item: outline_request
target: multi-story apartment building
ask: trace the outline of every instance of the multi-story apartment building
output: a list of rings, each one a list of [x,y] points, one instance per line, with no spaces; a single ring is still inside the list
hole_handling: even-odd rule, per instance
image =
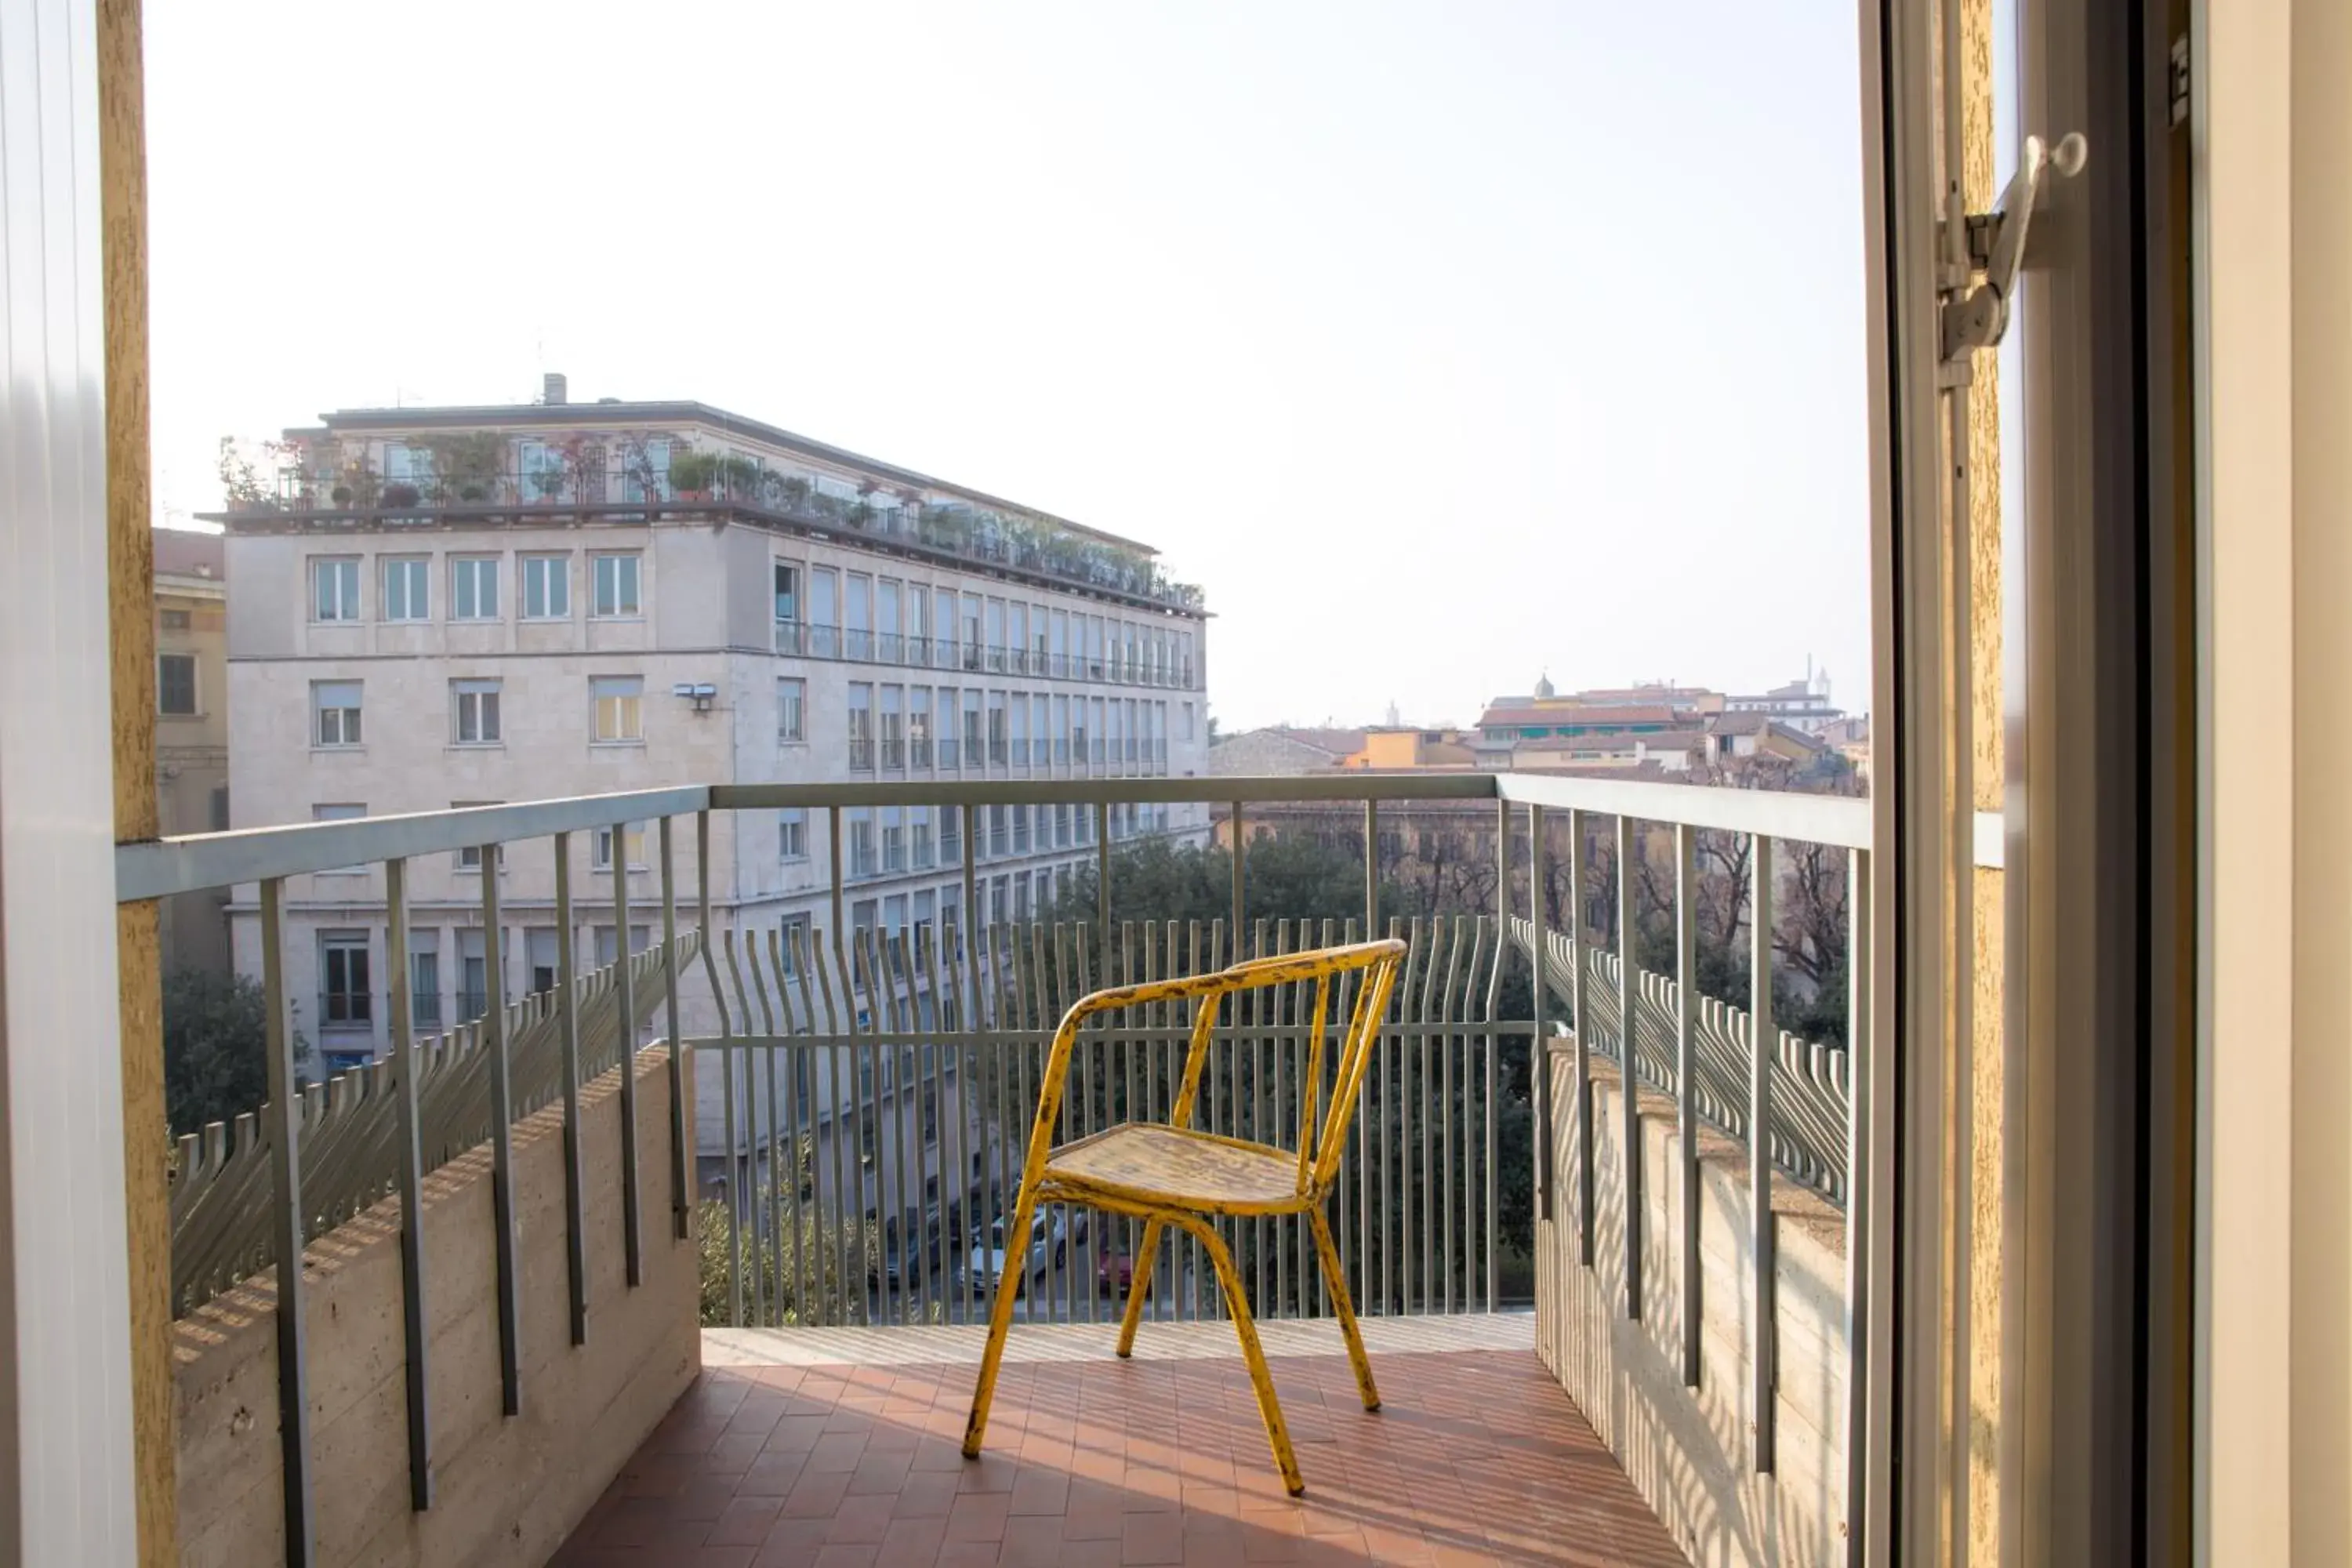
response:
[[[223,518],[239,591],[230,626],[231,772],[238,827],[696,783],[1020,781],[1202,773],[1204,612],[1197,591],[1161,582],[1148,547],[695,403],[567,405],[553,377],[548,402],[522,406],[346,410],[287,434],[276,479],[241,487]],[[370,1058],[387,1044],[386,984],[407,984],[420,1028],[475,1016],[487,989],[480,854],[410,868],[411,975],[384,975],[385,902],[380,872],[315,875],[289,889],[285,963],[325,1066]],[[976,921],[1022,921],[1053,905],[1097,846],[1096,817],[1080,806],[982,805],[968,844],[960,808],[846,807],[838,825],[844,921],[858,929],[948,942]],[[714,813],[710,896],[718,930],[826,933],[832,925],[835,826],[820,812]],[[634,831],[574,845],[575,935],[583,965],[646,944],[658,927],[659,887],[650,837]],[[507,996],[551,984],[557,960],[551,849],[499,864]],[[1111,813],[1111,836],[1205,832],[1205,808],[1134,806]],[[258,971],[257,921],[237,921],[238,965]],[[689,970],[688,1033],[715,1022]],[[692,845],[677,850],[682,900],[698,892]],[[966,852],[976,857],[980,909],[963,908]],[[615,864],[631,876],[625,921],[615,916]]]
[[[228,604],[224,542],[220,536],[184,530],[158,530],[152,534],[156,665],[156,769],[160,829],[169,835],[211,832],[229,826],[229,688],[226,661]],[[229,967],[229,929],[222,893],[208,891],[174,896],[160,904],[160,943],[166,969],[196,969],[226,973]]]

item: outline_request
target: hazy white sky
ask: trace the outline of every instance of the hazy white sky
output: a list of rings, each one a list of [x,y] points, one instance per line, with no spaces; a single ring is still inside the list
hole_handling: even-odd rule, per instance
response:
[[[147,11],[157,482],[166,514],[215,508],[217,437],[267,436],[336,405],[529,400],[543,369],[567,372],[573,397],[695,397],[1154,543],[1210,596],[1211,708],[1229,729],[1277,721],[1470,721],[1492,694],[1659,677],[1751,689],[1824,664],[1848,706],[1865,702],[1868,626],[1858,73],[1851,4],[1366,3],[521,5],[492,0],[164,0]]]

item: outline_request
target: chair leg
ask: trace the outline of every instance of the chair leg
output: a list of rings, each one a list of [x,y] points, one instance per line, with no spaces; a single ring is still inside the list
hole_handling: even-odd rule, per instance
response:
[[[975,1459],[979,1456],[1010,1325],[1014,1296],[1025,1282],[1028,1268],[1027,1240],[1036,1205],[1034,1191],[1025,1181],[1006,1238],[1007,1246],[992,1298],[990,1328],[961,1448],[964,1458]]]
[[[1119,1358],[1129,1358],[1140,1318],[1142,1305],[1147,1297],[1165,1222],[1156,1218],[1146,1220],[1139,1254],[1134,1261],[1116,1352]]]
[[[1366,1411],[1378,1411],[1381,1402],[1347,1287],[1344,1271],[1324,1215],[1319,1207],[1306,1211],[1314,1236],[1328,1292],[1335,1306]]]
[[[1219,1278],[1255,1388],[1276,1461],[1287,1492],[1296,1497],[1306,1489],[1238,1271],[1221,1237],[1211,1225],[1191,1218],[1180,1223],[1202,1244]]]

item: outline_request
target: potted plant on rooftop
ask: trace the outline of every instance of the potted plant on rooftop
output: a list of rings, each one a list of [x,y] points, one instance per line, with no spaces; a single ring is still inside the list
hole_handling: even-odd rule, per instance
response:
[[[677,448],[672,451],[668,470],[669,486],[678,500],[691,501],[708,500],[712,485],[719,471],[720,460],[717,455],[688,448]]]
[[[739,500],[755,500],[761,491],[763,477],[761,466],[754,458],[740,454],[730,453],[719,460],[717,475],[724,495],[729,499]]]

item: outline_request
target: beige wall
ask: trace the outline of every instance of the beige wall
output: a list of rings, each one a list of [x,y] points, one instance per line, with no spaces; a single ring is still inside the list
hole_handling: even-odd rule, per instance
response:
[[[154,653],[192,656],[195,660],[197,710],[193,716],[158,713],[153,723],[159,832],[167,836],[213,831],[215,793],[228,787],[227,610],[225,583],[157,573],[154,595]],[[213,890],[160,900],[161,950],[165,968],[194,968],[226,973],[231,967],[226,891]],[[164,626],[167,617],[186,616],[185,627]]]
[[[2346,1131],[2352,1119],[2352,802],[2344,786],[2352,753],[2342,720],[2352,699],[2352,628],[2343,610],[2352,572],[2352,235],[2351,16],[2336,0],[2234,0],[2205,5],[2195,53],[2205,72],[2197,95],[2201,563],[2206,589],[2196,1523],[2202,1563],[2342,1563],[2352,1549],[2352,1175]],[[2292,766],[2281,766],[2279,738],[2292,741]]]
[[[1702,1135],[1700,1248],[1703,1335],[1700,1386],[1687,1389],[1682,1380],[1681,1161],[1668,1103],[1643,1111],[1644,1314],[1638,1321],[1625,1317],[1622,1104],[1613,1073],[1599,1068],[1594,1090],[1596,1265],[1579,1264],[1572,1133],[1572,1058],[1552,1056],[1553,1102],[1562,1131],[1552,1151],[1557,1217],[1537,1225],[1538,1352],[1678,1542],[1696,1563],[1811,1565],[1843,1562],[1848,1349],[1842,1217],[1807,1195],[1785,1189],[1776,1195],[1778,1382],[1775,1472],[1759,1477],[1753,1468],[1749,1315],[1753,1249],[1744,1151],[1726,1139]]]
[[[310,1245],[307,1260],[307,1339],[320,1564],[539,1563],[555,1549],[699,1369],[698,1269],[696,1244],[673,1239],[667,1200],[668,1085],[666,1053],[648,1050],[637,1060],[645,1276],[637,1289],[625,1286],[619,1189],[618,1071],[606,1072],[583,1096],[589,1309],[587,1345],[570,1346],[561,1106],[518,1124],[514,1152],[521,1279],[521,1415],[501,1415],[488,1148],[461,1158],[427,1179],[425,1221],[430,1425],[436,1496],[427,1512],[409,1509],[398,1205],[392,1199]],[[229,1568],[283,1561],[273,1287],[266,1275],[213,1301],[174,1327],[181,1562]]]

